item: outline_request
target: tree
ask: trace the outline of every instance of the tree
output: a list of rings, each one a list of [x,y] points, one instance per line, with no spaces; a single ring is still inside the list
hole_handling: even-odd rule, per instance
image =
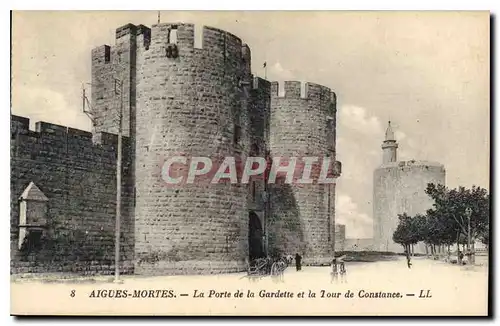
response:
[[[444,246],[448,246],[448,254],[450,250],[449,246],[455,242],[457,233],[456,224],[453,220],[446,218],[446,216],[441,215],[434,209],[428,209],[424,217],[425,219],[425,228],[423,231],[424,235],[423,240],[431,249],[432,256],[436,253],[436,246],[440,247]]]
[[[461,236],[470,238],[472,245],[478,238],[483,237],[488,232],[489,224],[489,195],[486,189],[480,187],[474,186],[470,189],[463,187],[459,187],[455,189],[449,189],[443,185],[427,184],[426,192],[434,201],[433,208],[427,212],[428,217],[436,218],[437,228],[441,230],[436,234],[442,241],[449,244],[453,235],[458,248],[461,241]],[[471,211],[470,218],[467,213],[468,207]],[[468,244],[468,252],[472,251]],[[472,255],[470,261],[474,261]],[[469,223],[470,225],[470,234],[469,231]]]
[[[410,253],[410,246],[419,242],[422,238],[419,226],[421,218],[413,218],[405,213],[398,215],[399,223],[393,235],[393,241],[397,243],[402,245],[404,249],[407,253]]]
[[[489,244],[489,226],[480,234],[479,239],[481,242],[482,243],[488,248]]]

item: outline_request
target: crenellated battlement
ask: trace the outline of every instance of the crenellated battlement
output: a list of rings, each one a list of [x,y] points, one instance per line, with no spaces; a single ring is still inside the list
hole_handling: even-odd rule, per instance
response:
[[[330,99],[332,103],[335,103],[336,105],[337,101],[337,96],[335,92],[333,91],[331,91],[330,96],[331,99]]]
[[[151,29],[146,26],[141,24],[136,26],[136,25],[130,23],[116,29],[115,39],[118,44],[124,36],[131,35],[137,36],[141,36],[142,43],[138,43],[137,46],[148,48],[151,40]],[[96,47],[91,51],[92,63],[94,66],[100,64],[108,64],[113,62],[114,50],[114,46],[106,44]]]
[[[139,46],[148,47],[150,42],[151,36],[151,29],[145,25],[139,24],[141,25],[135,25],[130,23],[116,29],[115,40],[120,43],[120,39],[128,35],[137,37],[142,36],[143,44],[138,44]]]
[[[242,59],[246,62],[251,62],[251,51],[250,47],[246,44],[242,44]]]
[[[248,45],[243,44],[240,38],[229,32],[209,26],[205,26],[201,29],[201,44],[196,44],[195,40],[200,40],[200,35],[196,35],[199,31],[194,24],[186,23],[161,23],[152,25],[151,32],[151,47],[145,50],[145,59],[152,58],[165,57],[164,53],[168,44],[176,44],[178,51],[178,58],[188,58],[193,55],[223,58],[228,61],[249,62],[251,58]]]
[[[108,45],[102,45],[95,48],[91,50],[92,63],[93,65],[98,64],[105,64],[111,62],[111,47]]]
[[[271,89],[271,82],[270,82],[267,80],[260,77],[253,77],[252,89],[255,90],[259,90],[263,91],[267,93],[270,93]]]
[[[29,129],[30,122],[29,118],[13,115],[11,115],[11,135],[13,139],[18,135],[26,135],[32,138],[41,138],[45,136],[50,136],[53,138],[59,138],[62,140],[73,139],[77,139],[82,143],[87,143],[89,148],[107,146],[116,147],[118,143],[118,136],[119,135],[105,132],[99,132],[94,135],[90,132],[56,124],[40,121],[36,122],[34,131]],[[129,137],[124,136],[122,139],[124,146],[129,146]]]
[[[136,25],[130,23],[116,29],[116,39],[118,39],[126,35],[139,35],[144,34],[146,35],[150,33],[150,28],[146,26],[141,24],[136,26]]]
[[[35,123],[35,131],[38,133],[42,134],[42,133],[58,135],[60,136],[62,135],[66,135],[68,132],[68,127],[60,125],[45,122],[41,121],[39,121]]]
[[[247,77],[251,75],[252,68],[251,67],[251,51],[250,47],[246,44],[242,44],[241,53],[241,57],[244,68],[247,73]]]
[[[164,36],[168,36],[168,31],[177,31],[177,38],[178,44],[191,48],[194,48],[195,40],[198,36],[195,24],[178,22],[172,23],[161,23],[152,25],[153,41],[163,40]],[[223,46],[225,42],[227,46],[235,45],[241,48],[243,44],[241,39],[237,36],[229,32],[210,26],[203,26],[201,30],[202,32],[201,38],[202,40],[201,48],[209,50],[216,46]]]
[[[229,32],[214,27],[206,26],[201,26],[200,30],[194,24],[179,22],[154,24],[150,28],[144,25],[135,25],[130,23],[117,28],[115,37],[116,41],[116,46],[102,45],[97,47],[92,50],[92,64],[95,69],[107,69],[108,65],[116,61],[115,47],[120,44],[125,36],[130,35],[137,36],[136,43],[137,49],[141,48],[145,60],[164,58],[169,59],[173,62],[177,62],[183,58],[189,60],[192,58],[214,58],[226,64],[235,65],[242,65],[246,71],[251,71],[251,54],[250,47],[246,44],[237,36]],[[167,50],[175,44],[177,55],[173,56],[167,56]]]
[[[126,35],[131,34],[136,34],[137,28],[138,27],[133,24],[129,23],[116,29],[116,39],[117,39]]]
[[[279,82],[275,81],[271,83],[271,98],[296,99],[301,99],[310,100],[314,99],[321,100],[328,100],[332,102],[336,102],[336,96],[334,92],[328,87],[318,84],[309,82],[295,81],[284,81],[284,94],[280,94],[280,86]]]
[[[417,172],[419,171],[425,173],[429,173],[433,172],[438,173],[445,173],[446,171],[445,166],[442,164],[437,162],[429,161],[413,160],[409,160],[411,161],[406,161],[390,162],[382,164],[376,171],[389,173],[392,171],[413,172]]]
[[[113,238],[109,237],[114,231],[114,219],[116,212],[117,174],[117,135],[101,132],[97,134],[99,142],[94,144],[92,133],[78,129],[42,121],[36,122],[34,130],[30,130],[30,118],[11,115],[10,169],[11,214],[10,218],[12,255],[11,259],[14,270],[18,268],[23,259],[16,244],[23,235],[21,226],[23,210],[18,201],[19,197],[29,184],[33,183],[43,192],[46,198],[47,221],[55,222],[43,232],[64,234],[64,230],[73,230],[86,234],[86,240],[78,243],[79,247],[86,251],[89,246],[96,246],[102,249],[102,254],[91,259],[105,265],[107,257],[111,257],[114,249]],[[121,260],[130,260],[133,256],[133,211],[134,193],[132,155],[128,137],[124,137],[121,176],[122,183],[121,231],[123,235],[121,254]],[[41,271],[55,270],[59,269],[58,262],[49,260],[50,267],[40,267]],[[49,253],[53,255],[60,255],[64,263],[73,263],[72,257],[63,253]],[[45,261],[42,254],[40,262]]]
[[[29,118],[21,117],[22,116],[11,115],[11,134],[26,134],[29,132],[29,128],[30,120]]]

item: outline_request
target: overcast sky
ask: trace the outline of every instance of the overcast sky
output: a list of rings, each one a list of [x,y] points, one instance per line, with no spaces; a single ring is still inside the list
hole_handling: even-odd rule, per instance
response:
[[[161,22],[183,22],[207,25],[224,29],[238,36],[251,47],[254,75],[264,76],[263,61],[268,64],[267,78],[273,81],[295,80],[315,82],[332,88],[338,95],[338,158],[343,164],[343,174],[338,182],[337,205],[337,221],[347,225],[347,237],[370,237],[372,233],[372,185],[373,171],[381,162],[381,144],[388,119],[392,121],[399,144],[399,159],[434,160],[445,165],[447,172],[447,185],[451,187],[477,185],[488,188],[489,178],[489,13],[361,12],[209,12],[161,12]],[[41,120],[90,131],[90,121],[81,111],[81,83],[90,81],[90,50],[102,44],[113,44],[115,28],[128,23],[151,25],[157,22],[157,11],[133,12],[17,12],[13,14],[13,69],[12,113],[31,118],[33,123]]]

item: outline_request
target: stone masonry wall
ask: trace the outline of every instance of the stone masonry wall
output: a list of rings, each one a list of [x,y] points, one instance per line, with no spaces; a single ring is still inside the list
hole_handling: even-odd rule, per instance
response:
[[[346,240],[346,226],[341,224],[336,224],[335,227],[335,251],[337,252],[341,252],[345,250]]]
[[[129,137],[130,145],[130,168],[132,172],[127,180],[127,186],[135,192],[135,162],[135,158],[136,102],[136,65],[138,49],[149,48],[151,31],[147,26],[127,24],[116,29],[114,46],[103,45],[92,50],[91,74],[92,78],[92,101],[93,133],[95,137],[99,132],[118,133],[120,109],[122,113],[122,134]],[[130,219],[134,221],[133,215],[134,211],[133,201],[127,203],[131,214]]]
[[[118,130],[118,115],[121,105],[123,105],[123,134],[133,139],[135,127],[136,85],[136,60],[137,48],[148,47],[150,40],[150,29],[142,25],[128,24],[116,29],[115,46],[104,45],[94,48],[91,55],[92,59],[91,70],[92,81],[91,86],[91,100],[94,122],[93,133],[97,133],[102,131],[116,134]]]
[[[137,274],[203,273],[240,271],[245,269],[244,261],[248,254],[248,209],[247,205],[248,185],[212,184],[200,182],[175,186],[166,186],[161,179],[161,169],[164,161],[168,158],[182,153],[189,158],[194,156],[219,157],[240,155],[245,160],[249,150],[248,94],[251,88],[250,57],[240,39],[232,34],[214,28],[204,27],[202,49],[194,48],[194,26],[190,24],[172,24],[164,23],[152,26],[150,47],[137,50],[137,101],[136,186],[135,249],[137,264],[135,270]],[[179,56],[175,58],[166,56],[166,47],[174,41],[169,38],[169,29],[177,32],[176,44]]]
[[[256,157],[265,157],[269,147],[269,132],[270,96],[270,82],[261,78],[255,77],[250,94],[249,104],[250,132],[250,155]],[[264,178],[253,178],[249,186],[250,187],[249,196],[249,209],[260,212],[264,212],[267,204],[265,200],[264,194],[266,187]],[[265,229],[264,215],[261,221],[261,223]]]
[[[329,156],[337,170],[341,165],[336,160],[336,95],[329,88],[307,82],[305,97],[300,96],[300,82],[285,82],[285,97],[278,97],[278,85],[251,75],[251,49],[235,35],[212,27],[203,27],[202,48],[195,48],[195,25],[180,23],[162,23],[149,27],[127,24],[117,29],[113,46],[103,45],[92,50],[92,86],[91,103],[93,119],[92,133],[46,123],[38,123],[36,132],[28,130],[29,120],[13,116],[11,137],[12,195],[11,237],[14,271],[45,271],[48,267],[19,263],[16,247],[19,210],[17,198],[31,180],[49,197],[49,217],[62,223],[63,228],[83,231],[113,255],[114,239],[101,234],[113,234],[115,222],[116,186],[116,150],[119,110],[123,105],[124,162],[122,224],[124,243],[123,253],[124,269],[130,270],[133,263],[135,274],[173,274],[218,273],[244,270],[249,253],[249,214],[254,211],[259,218],[269,243],[268,253],[275,251],[287,254],[302,253],[304,264],[321,264],[330,262],[335,246],[335,185],[314,184],[301,186],[284,184],[266,185],[262,179],[248,184],[211,183],[206,179],[197,179],[194,184],[166,185],[161,176],[164,161],[173,156],[222,158],[237,157],[243,163],[248,156]],[[58,271],[108,272],[113,265],[89,261],[76,265],[56,267]],[[174,45],[178,50],[178,56],[166,55]],[[177,171],[187,175],[185,167]]]
[[[379,251],[402,252],[403,250],[402,246],[392,241],[392,236],[398,224],[398,214],[406,213],[411,216],[420,213],[425,213],[427,209],[432,207],[432,199],[425,192],[428,183],[445,184],[445,170],[443,165],[432,162],[410,161],[402,161],[383,165],[374,171],[374,231],[375,245]]]
[[[109,255],[111,262],[114,258],[114,238],[116,203],[116,152],[117,136],[102,132],[97,135],[98,144],[92,144],[92,133],[43,122],[36,122],[36,131],[29,130],[29,119],[11,115],[11,271],[18,272],[31,268],[29,264],[20,261],[21,256],[17,246],[19,230],[19,196],[32,180],[48,198],[48,220],[57,221],[60,229],[54,231],[82,231],[95,242],[87,244],[103,249]],[[133,231],[128,203],[133,203],[133,194],[126,181],[131,173],[129,160],[123,159],[123,176],[122,239],[126,240],[122,245],[122,261],[130,261],[133,257]],[[58,271],[62,266],[44,266],[38,266],[39,270]],[[129,148],[128,139],[124,137],[124,158],[128,157]]]
[[[305,264],[321,264],[329,261],[333,252],[334,242],[334,230],[332,221],[334,205],[330,205],[329,212],[328,184],[314,184],[301,185],[293,184],[276,184],[271,187],[271,215],[269,223],[270,235],[269,245],[270,249],[289,254],[300,253]],[[271,155],[273,159],[282,156],[286,157],[297,156],[315,156],[320,157],[331,156],[335,162],[335,149],[334,137],[331,133],[331,128],[336,128],[328,118],[336,113],[332,109],[332,103],[335,99],[335,95],[329,88],[316,84],[306,83],[305,97],[301,97],[301,82],[289,81],[284,84],[285,92],[284,97],[278,96],[278,82],[273,82],[271,88],[270,141]],[[336,195],[333,186],[330,190],[330,197]]]

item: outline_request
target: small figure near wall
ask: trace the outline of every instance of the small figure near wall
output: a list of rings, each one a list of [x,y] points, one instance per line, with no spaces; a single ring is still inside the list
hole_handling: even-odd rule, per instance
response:
[[[405,250],[406,257],[408,269],[409,268],[410,270],[412,265],[410,255],[408,250]]]
[[[347,283],[346,277],[347,271],[346,271],[344,259],[345,259],[345,255],[338,257],[334,257],[331,263],[331,273],[330,271],[331,277],[331,283],[336,282],[338,279],[338,275],[340,275],[342,283],[346,282]]]
[[[296,270],[299,271],[301,270],[301,263],[302,257],[297,253],[295,256]]]

